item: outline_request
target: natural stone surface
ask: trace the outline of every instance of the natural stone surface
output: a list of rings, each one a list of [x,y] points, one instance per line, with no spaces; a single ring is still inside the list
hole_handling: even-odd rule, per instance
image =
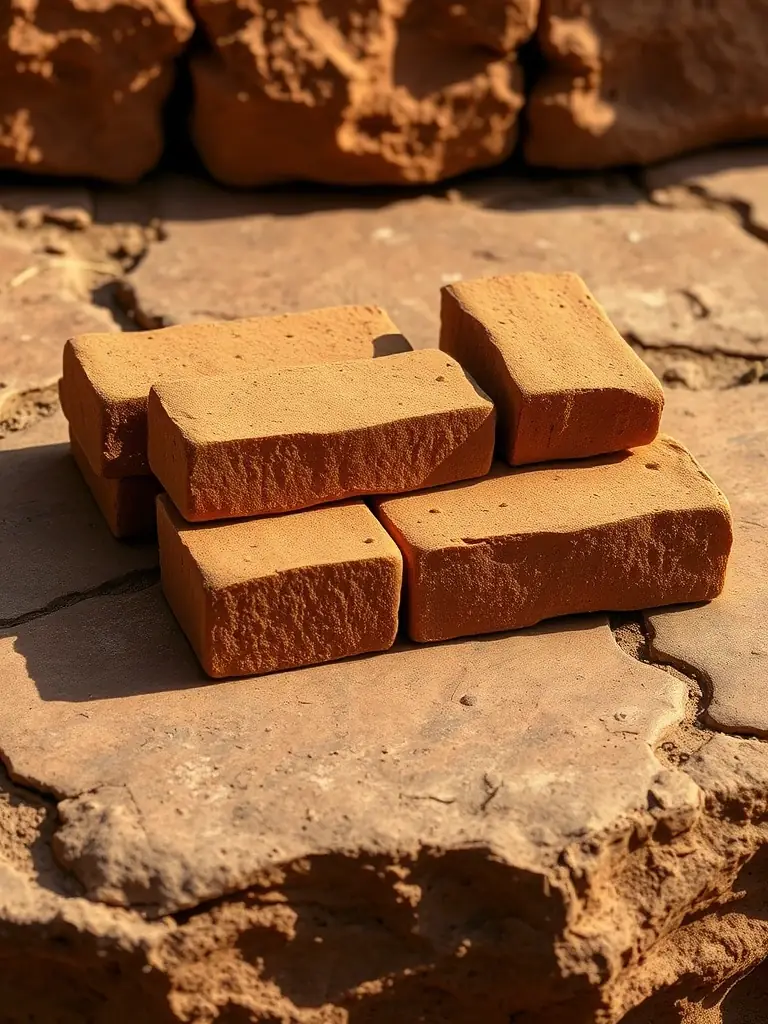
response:
[[[715,143],[759,137],[768,130],[768,83],[765,48],[768,37],[768,7],[750,0],[731,0],[727,3],[691,3],[687,0],[646,0],[642,3],[623,4],[610,0],[595,0],[587,6],[579,0],[544,0],[538,33],[546,68],[527,105],[529,131],[524,149],[532,164],[571,168],[592,168],[652,162]]]
[[[196,0],[195,11],[212,52],[191,57],[195,96],[192,136],[209,171],[222,182],[242,186],[286,179],[303,179],[339,183],[399,183],[433,181],[501,161],[510,153],[517,136],[517,116],[522,104],[523,75],[515,60],[515,50],[533,34],[539,0],[492,0],[462,5],[443,0],[360,0],[328,3],[315,0],[269,6],[259,0]]]
[[[647,169],[644,173],[644,181],[652,200],[660,205],[673,207],[694,206],[708,206],[730,214],[749,231],[764,241],[768,240],[768,149],[763,147],[735,148],[692,155]]]
[[[58,263],[33,249],[26,240],[17,236],[0,234],[0,437],[26,424],[32,416],[35,405],[50,405],[56,401],[53,389],[61,369],[61,352],[63,341],[71,332],[94,330],[109,331],[115,327],[107,311],[91,306],[78,291],[72,264]]]
[[[0,167],[45,174],[92,176],[117,182],[133,182],[157,163],[163,148],[161,109],[174,77],[173,61],[192,32],[192,21],[182,0],[63,0],[9,1],[0,15]]]
[[[622,655],[601,619],[567,623],[525,634],[415,649],[256,680],[207,684],[155,586],[152,571],[132,574],[134,550],[113,543],[97,518],[70,515],[70,483],[51,472],[40,447],[28,476],[30,502],[10,506],[10,543],[1,536],[5,633],[0,643],[0,754],[26,785],[0,780],[0,1014],[11,1024],[133,1024],[267,1021],[283,1024],[386,1024],[420,1018],[435,1024],[558,1024],[762,1024],[766,971],[748,972],[768,955],[767,811],[768,745],[760,739],[721,734],[696,683]],[[623,181],[532,182],[490,179],[441,198],[333,197],[321,194],[242,196],[160,180],[132,192],[98,194],[67,229],[48,219],[68,206],[25,200],[2,234],[47,265],[45,246],[71,244],[84,294],[112,303],[103,268],[136,283],[137,313],[197,319],[310,307],[338,301],[382,302],[421,345],[437,343],[438,286],[463,276],[531,269],[580,271],[620,326],[630,320],[656,348],[643,350],[700,387],[733,383],[764,345],[765,247],[715,209],[654,208]],[[669,394],[666,429],[690,444],[733,501],[737,519],[761,523],[768,503],[762,385],[721,392]],[[13,444],[64,444],[66,426],[58,414],[14,435]],[[621,620],[614,635],[638,656],[646,650],[639,622]],[[744,619],[732,628],[719,618],[726,649],[752,638]],[[752,719],[735,727],[757,730],[759,706],[731,691]],[[706,316],[682,291],[708,288]],[[154,920],[160,906],[180,912]]]
[[[127,279],[140,324],[147,326],[306,309],[330,303],[376,302],[384,306],[415,347],[437,346],[439,333],[439,288],[463,278],[527,271],[575,271],[581,275],[621,332],[635,340],[659,376],[670,363],[691,362],[700,375],[698,387],[733,383],[755,361],[768,357],[768,316],[764,301],[768,262],[766,246],[708,210],[665,210],[648,204],[627,183],[535,186],[524,181],[479,183],[449,197],[425,196],[408,200],[385,195],[340,203],[330,195],[281,194],[243,197],[179,180],[145,190],[145,215],[162,217],[168,234]]]
[[[113,539],[76,467],[69,451],[67,424],[59,413],[0,442],[0,535],[0,623],[13,621],[49,606],[80,597],[84,592],[105,586],[112,581],[147,570],[157,563],[153,546],[125,546]]]
[[[664,423],[689,441],[705,466],[714,473],[731,500],[736,523],[734,551],[724,594],[709,605],[668,612],[654,612],[647,617],[654,634],[652,645],[654,657],[691,668],[703,679],[712,698],[707,707],[707,719],[715,726],[726,731],[768,735],[768,648],[765,625],[768,614],[768,386],[761,385],[720,393],[676,394],[671,397]]]

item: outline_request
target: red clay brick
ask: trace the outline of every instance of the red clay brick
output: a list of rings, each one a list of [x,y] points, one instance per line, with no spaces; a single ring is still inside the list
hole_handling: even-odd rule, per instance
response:
[[[551,617],[602,610],[633,610],[713,598],[722,590],[732,538],[731,516],[727,500],[684,447],[664,435],[646,447],[578,462],[514,470],[498,462],[484,480],[376,502],[381,520],[401,548],[406,562],[408,631],[412,639],[422,642],[527,627]]]
[[[287,512],[360,495],[404,492],[486,474],[492,461],[496,419],[492,402],[473,385],[457,362],[434,348],[380,359],[281,368],[254,373],[168,382],[154,386],[148,403],[150,466],[182,514],[192,522]]]
[[[513,465],[586,457],[645,445],[657,436],[663,404],[663,390],[652,373],[619,334],[578,275],[525,273],[458,283],[442,289],[440,348],[457,358],[497,404],[501,447],[508,462]]]
[[[85,334],[69,340],[65,347],[60,394],[63,409],[95,473],[112,478],[148,474],[146,408],[150,387],[158,381],[191,376],[204,376],[284,365],[367,358],[411,349],[385,312],[377,307],[347,306],[269,317],[259,317],[209,324],[193,324],[147,332],[116,334]]]
[[[157,504],[162,584],[166,597],[206,672],[213,677],[259,674],[388,649],[395,642],[402,577],[401,552],[363,502],[351,502],[284,516],[207,525],[190,525],[181,518],[166,495],[159,496]]]
[[[124,539],[154,536],[156,529],[155,498],[161,488],[153,475],[130,477],[117,480],[101,477],[93,471],[81,447],[70,430],[70,443],[72,456],[114,536],[119,539]]]

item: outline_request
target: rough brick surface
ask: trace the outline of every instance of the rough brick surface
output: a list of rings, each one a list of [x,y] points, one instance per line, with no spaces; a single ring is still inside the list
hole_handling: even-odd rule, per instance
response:
[[[397,547],[362,501],[290,515],[207,526],[191,526],[183,521],[166,495],[158,497],[158,527],[163,591],[207,673],[212,677],[257,674],[324,662],[392,647],[396,636],[403,564]]]
[[[547,67],[526,107],[529,127],[525,154],[531,163],[562,167],[590,168],[651,162],[719,142],[763,136],[768,128],[768,6],[761,0],[729,0],[721,3],[686,0],[645,0],[628,4],[611,0],[545,0],[538,32]]]
[[[156,526],[155,499],[159,489],[157,481],[152,475],[112,479],[100,476],[93,471],[79,444],[70,431],[70,446],[73,458],[114,536],[119,539],[153,536]]]
[[[406,350],[410,347],[384,311],[375,306],[346,306],[271,317],[256,317],[213,324],[195,324],[126,335],[85,334],[67,342],[64,352],[64,367],[60,390],[62,407],[94,471],[110,478],[149,473],[146,449],[146,409],[149,390],[155,382],[192,375],[203,376],[286,364],[363,358]]]
[[[489,399],[478,390],[456,361],[433,348],[382,359],[294,367],[193,380],[168,381],[152,388],[149,400],[149,459],[153,471],[188,521],[201,521],[285,512],[361,495],[399,493],[484,475],[490,467],[494,450],[495,410]]]
[[[257,0],[196,0],[195,10],[212,52],[193,56],[191,65],[195,88],[193,134],[201,156],[215,177],[229,184],[250,185],[290,178],[342,183],[402,183],[437,180],[473,168],[500,162],[511,150],[517,135],[517,115],[523,102],[522,71],[515,59],[516,48],[533,34],[539,0],[475,0],[469,5],[443,0],[367,0],[265,4]]]
[[[664,435],[648,446],[575,464],[560,464],[532,469],[510,469],[499,464],[488,478],[480,481],[377,502],[381,520],[402,549],[407,569],[409,635],[417,642],[526,627],[555,616],[601,610],[632,610],[713,598],[722,590],[732,539],[731,516],[726,499],[685,448]]]
[[[174,79],[173,63],[194,28],[183,0],[38,0],[5,0],[0,7],[0,167],[50,174],[93,176],[119,182],[134,181],[156,164],[163,149],[162,107]]]
[[[512,465],[594,456],[650,443],[658,432],[664,394],[656,378],[618,333],[578,275],[525,273],[463,282],[442,289],[440,347],[457,358],[497,403],[502,447]]]

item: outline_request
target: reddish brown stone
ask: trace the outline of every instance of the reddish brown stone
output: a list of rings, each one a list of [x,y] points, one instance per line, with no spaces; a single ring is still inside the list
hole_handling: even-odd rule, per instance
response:
[[[66,342],[60,393],[63,409],[94,471],[109,478],[149,474],[146,446],[146,410],[149,391],[154,382],[188,376],[206,376],[263,367],[368,357],[409,349],[408,344],[383,310],[376,307],[348,306],[302,313],[177,327],[125,335],[85,334]]]
[[[728,0],[727,4],[686,0],[645,0],[641,3],[621,3],[616,0],[545,0],[537,34],[548,67],[527,106],[529,129],[525,149],[529,162],[556,167],[589,168],[652,162],[715,143],[759,137],[768,130],[768,5],[754,0]]]
[[[150,466],[186,519],[196,522],[286,512],[356,496],[399,493],[485,475],[492,462],[495,432],[495,408],[452,358],[432,348],[382,359],[282,368],[249,375],[242,374],[164,382],[153,387],[148,402]]]
[[[111,479],[100,476],[93,471],[85,455],[70,430],[70,447],[74,460],[102,513],[113,535],[119,539],[153,536],[156,528],[155,499],[160,488],[155,477],[150,475]]]
[[[363,502],[354,502],[285,516],[246,520],[237,523],[191,526],[181,518],[166,495],[159,496],[157,507],[163,591],[207,674],[214,677],[258,674],[325,662],[391,647],[396,638],[403,563],[398,549]]]
[[[192,58],[195,98],[193,132],[200,154],[213,175],[225,183],[245,186],[287,178],[343,183],[395,183],[433,181],[503,160],[513,148],[517,133],[517,116],[523,102],[522,72],[515,60],[516,49],[533,34],[539,0],[485,0],[466,5],[440,0],[405,3],[400,0],[362,0],[327,3],[305,2],[268,6],[257,0],[197,0],[194,8],[213,52]]]
[[[382,521],[402,550],[406,564],[409,636],[419,642],[526,627],[555,616],[601,610],[628,610],[711,599],[722,591],[732,539],[731,518],[727,500],[684,448],[670,438],[660,437],[652,444],[630,452],[530,469],[509,469],[500,465],[484,480],[376,502]]]
[[[443,289],[440,346],[460,361],[496,403],[499,411],[501,442],[508,461],[513,465],[587,457],[647,444],[658,434],[664,398],[660,383],[619,334],[577,274],[524,274],[462,282]]]
[[[96,3],[10,0],[0,7],[0,167],[51,174],[92,176],[118,182],[133,182],[157,163],[163,149],[161,109],[173,82],[175,60],[194,27],[183,0],[106,0]]]

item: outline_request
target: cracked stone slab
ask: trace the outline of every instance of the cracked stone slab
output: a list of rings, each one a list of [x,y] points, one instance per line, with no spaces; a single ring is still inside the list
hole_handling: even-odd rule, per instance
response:
[[[661,766],[650,747],[682,715],[686,689],[678,680],[625,656],[601,618],[569,620],[527,632],[430,647],[403,648],[384,655],[215,685],[205,681],[158,589],[93,599],[22,625],[0,640],[0,745],[13,776],[59,795],[62,826],[57,839],[58,859],[76,874],[90,897],[112,903],[142,903],[172,911],[247,885],[278,864],[324,853],[354,850],[414,852],[424,846],[455,849],[471,844],[491,848],[503,862],[542,873],[570,840],[614,826],[623,816],[647,808],[650,790],[658,804],[692,813],[699,797],[684,777]],[[546,793],[547,815],[539,813]]]
[[[156,548],[150,544],[130,545],[115,541],[109,532],[69,453],[67,424],[59,411],[26,429],[0,440],[0,540],[0,625],[45,608],[68,597],[153,568],[157,562]]]
[[[768,148],[757,146],[695,154],[646,169],[643,173],[644,183],[653,201],[663,206],[677,207],[710,205],[716,209],[719,205],[758,237],[768,242]]]
[[[734,546],[724,593],[708,605],[652,612],[646,616],[652,632],[652,657],[692,669],[704,679],[710,698],[706,711],[707,720],[720,730],[768,736],[768,646],[765,623],[768,618],[768,385],[756,385],[722,392],[674,393],[668,397],[662,426],[688,445],[731,500],[735,522]]]
[[[565,185],[523,183],[474,185],[447,195],[406,198],[383,193],[341,200],[331,193],[313,192],[242,196],[184,180],[167,179],[147,188],[145,217],[161,217],[167,234],[125,280],[139,323],[146,326],[261,314],[340,303],[375,302],[383,305],[416,347],[437,345],[440,286],[465,278],[527,270],[572,270],[582,275],[622,331],[646,348],[681,347],[701,356],[714,352],[751,359],[768,357],[768,312],[763,301],[768,270],[768,249],[728,220],[706,209],[666,210],[648,203],[624,179],[612,179],[598,195],[568,191]]]

